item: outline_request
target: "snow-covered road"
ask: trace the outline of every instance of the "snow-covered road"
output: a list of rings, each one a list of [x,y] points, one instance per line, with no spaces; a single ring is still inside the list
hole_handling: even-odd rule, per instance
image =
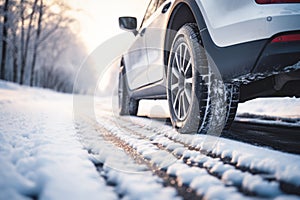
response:
[[[0,81],[0,199],[122,199],[258,199],[300,199],[300,156],[281,152],[219,137],[199,135],[180,135],[162,120],[158,120],[135,117],[118,117],[109,108],[107,100],[97,99],[94,107],[95,115],[85,112],[74,111],[73,103],[73,96],[42,90],[20,87]],[[82,99],[90,99],[87,97],[75,97]],[[82,105],[81,110],[86,110]]]

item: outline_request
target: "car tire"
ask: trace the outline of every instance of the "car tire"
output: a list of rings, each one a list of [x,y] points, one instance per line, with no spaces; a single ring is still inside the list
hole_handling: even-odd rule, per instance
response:
[[[118,93],[119,111],[119,115],[123,116],[126,115],[131,115],[136,116],[138,111],[138,100],[133,99],[129,94],[130,94],[129,90],[128,83],[126,76],[126,72],[124,67],[121,67],[120,69],[119,76]]]
[[[200,133],[214,135],[220,135],[224,128],[229,128],[234,118],[236,112],[238,95],[238,86],[233,84],[224,84],[220,75],[217,69],[201,44],[199,31],[196,24],[190,23],[180,28],[173,41],[170,54],[167,71],[167,95],[172,124],[180,133]]]

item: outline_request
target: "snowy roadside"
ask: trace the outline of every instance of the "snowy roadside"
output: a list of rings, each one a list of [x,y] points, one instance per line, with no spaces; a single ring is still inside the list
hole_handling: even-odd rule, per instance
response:
[[[83,148],[77,138],[72,119],[72,96],[68,95],[58,94],[50,91],[26,88],[21,88],[12,84],[0,82],[0,180],[0,199],[97,199],[100,197],[106,199],[117,199],[113,191],[106,187],[105,182],[98,174],[93,164],[89,159],[88,153]]]
[[[243,103],[239,104],[237,116],[235,120],[240,122],[255,123],[269,125],[278,125],[294,127],[300,127],[300,98],[289,98],[262,98],[256,99]]]

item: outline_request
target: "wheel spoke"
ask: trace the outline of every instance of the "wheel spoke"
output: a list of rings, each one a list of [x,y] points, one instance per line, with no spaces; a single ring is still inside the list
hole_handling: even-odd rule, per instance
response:
[[[176,62],[176,66],[178,70],[178,74],[181,70],[180,67],[180,63],[178,59],[178,55],[177,52],[175,56]]]
[[[178,80],[180,75],[178,69],[174,68],[172,70],[172,75],[174,75]]]
[[[180,53],[180,66],[181,68],[183,64],[182,61],[182,49],[183,45],[181,44],[179,48],[180,50],[179,55]]]
[[[192,78],[187,78],[185,81],[186,84],[192,84],[193,82],[193,78],[191,77]]]
[[[185,69],[184,74],[186,77],[187,73],[192,66],[192,59],[190,58],[188,63]]]
[[[190,89],[186,88],[185,89],[185,94],[187,95],[185,95],[190,106],[191,102],[191,93]]]
[[[185,94],[183,93],[185,93],[184,91],[181,95],[181,98],[183,110],[183,117],[185,117],[187,112],[187,110],[185,100]]]
[[[179,98],[178,111],[178,117],[181,118],[181,94]]]
[[[179,83],[178,82],[171,85],[171,91],[175,91],[174,90],[179,88]]]
[[[184,52],[183,59],[182,68],[185,75],[185,69],[186,65],[185,67],[186,60],[187,48],[184,44],[183,46],[184,48]]]
[[[180,90],[179,89],[175,96],[174,102],[173,103],[173,107],[175,111],[176,109],[176,105],[179,100],[180,95],[182,91]]]

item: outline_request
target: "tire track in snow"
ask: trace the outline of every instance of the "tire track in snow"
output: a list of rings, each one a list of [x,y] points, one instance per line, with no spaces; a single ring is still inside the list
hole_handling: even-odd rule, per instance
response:
[[[158,196],[163,199],[181,199],[174,188],[169,185],[163,185],[164,181],[157,176],[153,175],[152,171],[148,167],[146,162],[130,152],[130,148],[118,141],[105,129],[97,125],[95,121],[83,115],[83,120],[77,126],[79,131],[78,136],[80,140],[91,156],[91,158],[101,176],[106,180],[107,186],[112,188],[118,195],[119,199],[154,199]]]
[[[226,186],[234,186],[238,188],[241,193],[252,196],[269,197],[273,198],[291,194],[294,195],[299,195],[299,187],[293,184],[285,182],[276,178],[275,174],[260,169],[252,168],[249,166],[238,165],[238,160],[234,160],[232,157],[219,155],[211,151],[201,150],[201,148],[193,146],[190,143],[179,140],[155,128],[150,127],[146,127],[142,124],[133,123],[126,118],[118,119],[118,123],[123,129],[147,139],[160,148],[166,150],[184,161],[184,163],[190,166],[195,166],[206,169],[209,174],[214,176],[223,181]],[[146,131],[151,132],[147,134],[140,134]],[[156,139],[154,138],[158,135],[160,138]],[[138,121],[143,121],[144,119],[138,119]],[[196,160],[203,156],[200,160]],[[202,162],[200,162],[202,158]]]
[[[186,188],[185,190],[191,191],[199,194],[193,198],[189,197],[184,199],[203,199],[201,198],[211,199],[215,198],[220,195],[220,191],[224,199],[247,199],[247,197],[242,195],[233,187],[224,185],[221,180],[212,176],[205,170],[198,167],[192,167],[184,163],[169,152],[168,151],[159,149],[156,145],[154,145],[149,141],[145,140],[138,136],[130,132],[123,131],[114,125],[109,121],[101,120],[100,126],[105,128],[111,134],[118,138],[123,143],[131,147],[141,156],[148,162],[151,164],[152,169],[158,170],[165,176],[166,176],[165,180],[170,181],[170,184],[174,186],[176,184],[178,188]],[[176,159],[170,163],[170,162],[165,163],[165,158],[169,155],[173,155]],[[190,184],[190,183],[194,179],[196,180]],[[155,157],[157,156],[162,156],[159,158]]]
[[[220,159],[224,164],[228,164],[233,166],[238,170],[255,175],[259,175],[260,176],[265,180],[269,182],[272,181],[276,181],[280,184],[279,186],[281,190],[285,193],[300,196],[300,185],[297,185],[284,180],[279,180],[281,179],[277,178],[275,172],[268,172],[268,170],[263,170],[255,167],[251,168],[253,166],[242,165],[244,164],[239,164],[238,159],[234,159],[233,157],[227,156],[223,156],[223,154],[219,154],[215,153],[214,154],[212,150],[203,150],[199,145],[195,146],[188,142],[184,141],[186,139],[181,139],[180,140],[180,136],[184,137],[184,135],[181,135],[177,133],[174,134],[178,136],[179,136],[179,139],[176,139],[173,134],[167,134],[163,131],[157,130],[157,128],[149,127],[149,126],[145,129],[147,129],[162,135],[166,137],[176,143],[179,143],[183,145],[187,148],[192,151],[198,151],[205,155],[210,156],[208,157]],[[143,125],[136,123],[133,124],[137,125],[141,126],[140,127],[144,129]],[[138,119],[138,121],[141,120],[143,121],[145,119]],[[123,119],[126,120],[128,123],[128,119]],[[129,121],[130,124],[133,121]],[[189,159],[187,158],[182,158],[185,159]],[[299,173],[298,176],[299,178]],[[245,191],[248,192],[250,191]]]
[[[129,146],[126,142],[115,136],[110,134],[105,134],[104,138],[109,141],[113,143],[118,147],[123,148],[125,152],[135,160],[138,164],[142,164],[147,165],[149,169],[153,172],[153,174],[161,178],[162,178],[163,182],[162,183],[164,187],[172,187],[176,189],[179,196],[185,199],[191,200],[195,199],[195,200],[199,199],[199,195],[198,197],[190,188],[186,186],[182,186],[180,187],[176,184],[176,180],[175,177],[169,177],[166,172],[166,171],[161,170],[158,166],[153,165],[150,160],[146,159],[139,154],[135,149]],[[99,131],[103,132],[105,130],[101,129],[100,127]]]
[[[159,148],[168,152],[175,156],[178,160],[182,160],[184,163],[190,167],[197,167],[205,169],[207,172],[207,174],[215,177],[223,181],[222,178],[224,171],[223,170],[229,169],[234,170],[230,167],[234,164],[229,165],[227,162],[221,162],[223,161],[210,153],[205,152],[201,152],[197,149],[188,146],[181,142],[170,140],[163,138],[166,140],[160,139],[162,138],[156,139],[150,138],[140,134],[140,132],[144,130],[137,131],[135,126],[135,130],[128,128],[131,124],[124,124],[123,129],[131,133],[139,136],[143,139],[149,140],[153,144]],[[247,196],[254,196],[269,197],[268,194],[262,194],[264,193],[256,194],[251,189],[243,188],[240,182],[233,184],[228,184],[228,182],[234,182],[234,180],[230,180],[226,180],[225,186],[230,186],[237,187],[239,192],[240,192]],[[231,172],[241,175],[244,172],[236,171]],[[201,160],[197,160],[197,156],[201,156]],[[182,184],[180,178],[179,178],[178,184]],[[184,185],[188,185],[188,182],[183,182]],[[274,194],[279,194],[282,192],[278,191]],[[172,175],[176,177],[176,174],[170,174]],[[264,184],[267,185],[267,181],[265,181]],[[249,176],[251,174],[246,174]]]

